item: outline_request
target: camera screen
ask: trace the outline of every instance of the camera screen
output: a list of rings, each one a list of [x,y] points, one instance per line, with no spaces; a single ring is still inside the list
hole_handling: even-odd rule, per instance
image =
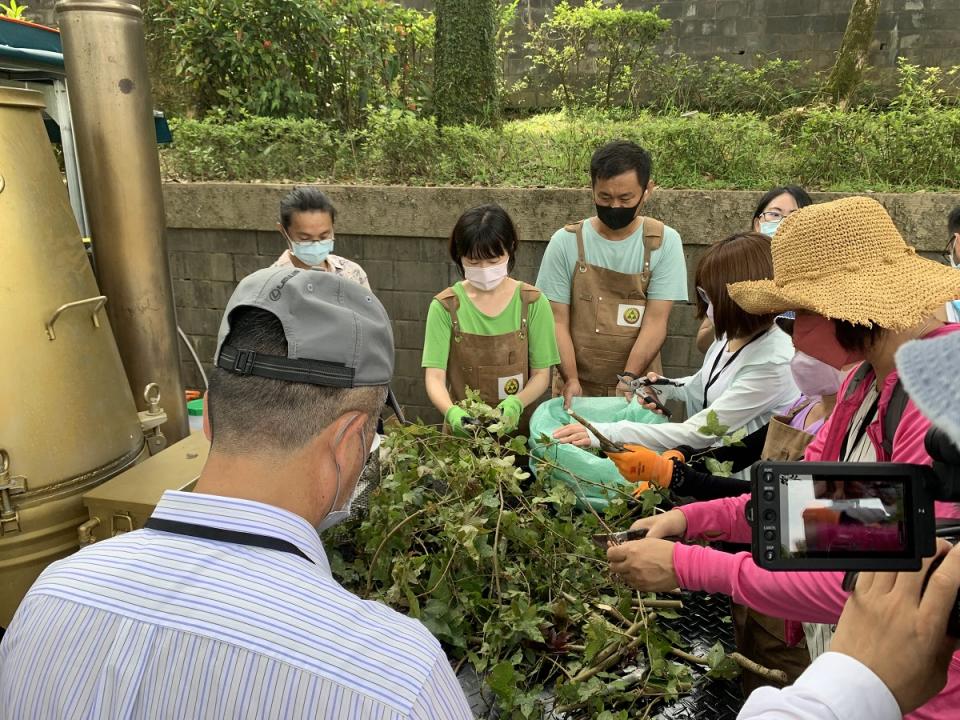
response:
[[[855,478],[828,475],[790,474],[780,476],[781,518],[786,522],[781,532],[783,556],[794,558],[867,558],[875,554],[890,558],[899,556],[908,557],[913,553],[908,523],[912,510],[906,484],[910,479],[904,475],[872,478]]]

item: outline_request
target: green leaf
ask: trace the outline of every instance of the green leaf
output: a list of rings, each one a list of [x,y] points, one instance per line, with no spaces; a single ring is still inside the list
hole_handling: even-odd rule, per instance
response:
[[[708,411],[706,424],[699,428],[698,432],[705,435],[720,438],[726,434],[729,428],[725,425],[721,424],[715,411],[712,409]]]
[[[519,678],[514,667],[511,663],[505,661],[499,663],[493,667],[487,677],[487,682],[493,692],[502,699],[508,702],[515,696],[519,682]]]
[[[734,463],[730,461],[721,462],[709,457],[705,459],[705,466],[711,474],[723,477],[728,477],[732,475]]]

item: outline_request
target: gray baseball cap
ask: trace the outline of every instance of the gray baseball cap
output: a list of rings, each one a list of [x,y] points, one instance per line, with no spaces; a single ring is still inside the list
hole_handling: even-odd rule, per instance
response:
[[[394,347],[391,323],[383,306],[370,289],[326,271],[304,270],[288,266],[262,269],[242,279],[229,300],[221,322],[214,362],[216,366],[234,373],[332,387],[350,387],[387,385],[392,377],[394,361]],[[288,345],[287,357],[266,356],[225,342],[230,331],[230,315],[237,307],[254,307],[273,313],[282,324]]]

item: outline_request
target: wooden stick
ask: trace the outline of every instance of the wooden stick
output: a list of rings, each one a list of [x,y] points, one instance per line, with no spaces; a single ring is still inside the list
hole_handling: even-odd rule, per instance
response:
[[[642,608],[661,609],[683,609],[683,602],[679,600],[667,600],[656,599],[652,600],[642,600]],[[635,608],[640,607],[639,605],[634,605]]]
[[[785,686],[789,684],[789,679],[786,673],[781,670],[767,668],[753,661],[737,652],[734,652],[727,655],[733,660],[743,669],[756,674],[766,679],[780,684]]]
[[[764,667],[737,652],[733,652],[727,656],[736,663],[743,669],[754,673],[768,680],[784,685],[789,684],[789,679],[784,671]],[[693,655],[677,648],[671,648],[669,652],[683,660],[706,667],[710,667],[706,658]]]
[[[567,411],[571,417],[583,426],[597,438],[601,449],[605,452],[624,452],[623,446],[610,440],[602,434],[590,423],[571,409]]]

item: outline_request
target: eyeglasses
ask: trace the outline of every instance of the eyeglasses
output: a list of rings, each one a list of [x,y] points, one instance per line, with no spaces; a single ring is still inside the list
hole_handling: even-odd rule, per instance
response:
[[[334,240],[334,235],[332,234],[325,237],[302,239],[295,239],[289,236],[285,230],[281,230],[280,233],[287,242],[293,245],[302,245],[320,242],[325,242],[329,240]]]
[[[703,288],[698,286],[696,289],[699,297],[707,305],[712,304],[706,292]]]
[[[949,264],[953,264],[956,245],[956,236],[954,234],[948,242],[942,254],[943,260]]]
[[[761,212],[758,217],[763,221],[770,222],[781,222],[789,213],[785,214],[775,210]]]

